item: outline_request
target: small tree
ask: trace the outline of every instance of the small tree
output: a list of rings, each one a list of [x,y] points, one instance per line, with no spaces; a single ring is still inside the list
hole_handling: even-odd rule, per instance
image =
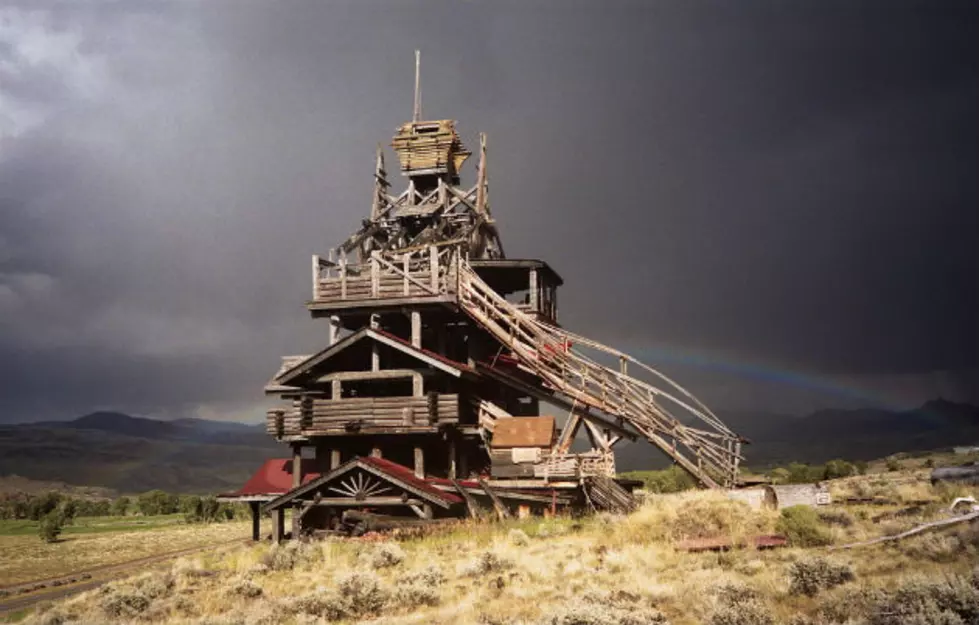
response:
[[[40,521],[38,532],[41,539],[48,543],[52,543],[56,542],[62,530],[63,524],[63,519],[59,513],[52,511],[45,515]]]
[[[842,478],[851,476],[856,474],[857,470],[855,465],[842,459],[837,459],[828,461],[824,468],[823,478],[827,480]]]
[[[120,496],[113,501],[110,508],[111,514],[115,516],[125,516],[129,508],[130,502],[129,498],[125,496]]]

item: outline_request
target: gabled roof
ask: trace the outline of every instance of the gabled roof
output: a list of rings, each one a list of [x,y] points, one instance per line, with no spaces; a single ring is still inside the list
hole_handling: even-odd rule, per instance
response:
[[[281,495],[292,489],[293,480],[291,459],[270,459],[265,462],[248,480],[238,491],[222,495],[228,497],[242,497],[266,495]],[[302,459],[301,465],[302,483],[307,483],[321,475],[317,470],[314,459]]]
[[[302,376],[363,340],[372,340],[399,351],[423,363],[458,378],[465,372],[472,372],[468,366],[427,350],[412,346],[410,342],[383,331],[370,328],[362,328],[314,354],[307,356],[290,356],[283,359],[283,364],[279,371],[267,384],[265,390],[270,393],[295,390],[294,382]]]
[[[263,512],[267,512],[289,504],[296,499],[315,492],[319,488],[356,468],[360,468],[434,505],[448,509],[451,505],[462,503],[462,498],[457,495],[441,490],[423,479],[416,477],[411,469],[388,460],[371,457],[356,457],[333,470],[307,482],[300,486],[270,501],[263,506]]]

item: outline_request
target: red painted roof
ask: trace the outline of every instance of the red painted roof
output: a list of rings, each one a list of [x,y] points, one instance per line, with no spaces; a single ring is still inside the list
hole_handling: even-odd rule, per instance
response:
[[[292,489],[293,480],[292,475],[292,459],[271,459],[266,461],[246,483],[237,492],[228,494],[234,496],[265,495],[277,495],[285,493]],[[302,474],[301,483],[306,483],[320,476],[316,468],[314,459],[303,459],[301,468]]]
[[[416,477],[412,470],[404,466],[382,458],[370,457],[360,457],[359,460],[364,464],[369,465],[413,487],[418,490],[452,503],[462,503],[462,498],[453,493],[441,490],[425,480]]]

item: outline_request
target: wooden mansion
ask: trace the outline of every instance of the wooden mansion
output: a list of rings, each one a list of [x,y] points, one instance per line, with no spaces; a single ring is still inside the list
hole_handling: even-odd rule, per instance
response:
[[[378,147],[370,209],[360,228],[325,257],[312,256],[312,298],[305,304],[313,318],[328,328],[324,345],[313,345],[309,355],[286,356],[264,390],[282,401],[267,417],[267,432],[290,448],[291,458],[270,460],[238,491],[222,499],[251,502],[256,540],[260,515],[272,515],[273,539],[353,527],[357,531],[412,518],[416,523],[489,511],[500,516],[550,513],[564,509],[630,509],[632,484],[615,479],[615,445],[622,440],[646,439],[708,488],[731,488],[737,483],[742,440],[686,390],[626,354],[563,329],[558,316],[559,274],[543,260],[507,257],[490,207],[486,137],[480,134],[474,159],[452,120],[420,120],[416,72],[416,98],[413,119],[398,128],[392,142],[404,188],[397,189]],[[476,160],[473,185],[460,185],[468,161]],[[591,445],[585,452],[572,446],[580,432]],[[291,509],[291,528],[285,528],[285,511]]]

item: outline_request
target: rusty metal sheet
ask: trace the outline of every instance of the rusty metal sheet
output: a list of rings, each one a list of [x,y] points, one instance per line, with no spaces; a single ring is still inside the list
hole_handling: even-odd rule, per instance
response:
[[[541,447],[548,448],[553,445],[555,433],[555,420],[553,416],[538,416],[534,417],[516,417],[496,420],[491,447],[496,448],[529,447]]]

